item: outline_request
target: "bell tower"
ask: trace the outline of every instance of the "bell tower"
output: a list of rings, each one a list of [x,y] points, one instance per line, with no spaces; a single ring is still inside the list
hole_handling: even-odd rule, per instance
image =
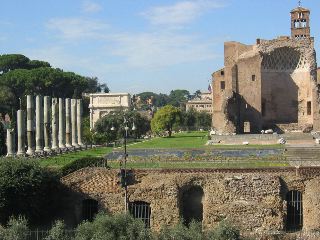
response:
[[[299,40],[299,39],[310,38],[310,10],[305,8],[301,7],[301,1],[299,1],[299,6],[291,11],[291,38]]]

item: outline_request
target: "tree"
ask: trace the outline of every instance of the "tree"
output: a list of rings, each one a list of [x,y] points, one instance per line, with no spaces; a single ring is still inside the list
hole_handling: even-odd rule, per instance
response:
[[[200,128],[209,130],[211,128],[212,120],[212,115],[206,112],[197,112],[196,117],[196,126],[199,130]]]
[[[181,105],[186,103],[190,97],[190,95],[189,91],[185,90],[181,90],[179,89],[177,90],[172,90],[170,93],[169,97],[170,99],[169,104],[176,107],[180,107]]]
[[[70,238],[67,233],[66,228],[66,227],[63,221],[57,220],[59,221],[56,221],[51,229],[50,228],[49,235],[44,239],[47,240],[69,240]]]
[[[140,114],[139,112],[133,110],[131,111],[118,111],[110,113],[98,120],[95,124],[95,130],[94,128],[95,134],[93,135],[101,135],[105,136],[106,140],[109,142],[113,141],[117,139],[123,138],[124,134],[124,118],[128,119],[127,120],[127,126],[129,127],[128,134],[129,137],[139,138],[141,135],[145,135],[150,129],[150,120],[146,117]],[[136,130],[132,130],[133,123],[135,124]],[[114,130],[110,130],[113,126]]]
[[[162,108],[155,113],[154,117],[151,122],[151,127],[152,131],[158,134],[159,133],[163,131],[168,131],[168,134],[170,138],[172,134],[173,127],[181,122],[181,111],[177,108],[170,105],[167,105]]]
[[[197,119],[197,114],[198,114],[192,107],[191,109],[185,112],[184,111],[183,118],[184,126],[189,130],[191,130],[195,128],[196,123]]]
[[[12,159],[0,160],[0,223],[5,224],[10,216],[16,216],[23,215],[32,223],[43,222],[54,210],[54,204],[57,199],[57,187],[59,186],[59,182],[55,175],[45,169],[41,168],[39,164],[33,161],[29,161]]]
[[[23,217],[20,216],[16,218],[12,217],[10,218],[6,228],[4,228],[0,229],[0,240],[23,240],[28,239],[28,235],[29,231],[28,224],[27,220]]]

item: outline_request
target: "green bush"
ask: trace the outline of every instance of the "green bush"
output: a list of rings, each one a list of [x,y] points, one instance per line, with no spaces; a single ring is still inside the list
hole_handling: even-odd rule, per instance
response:
[[[208,237],[208,239],[213,240],[240,240],[240,231],[229,222],[224,220],[219,223],[219,224],[213,231],[209,232]]]
[[[68,235],[66,229],[66,227],[63,221],[59,221],[59,220],[55,222],[53,226],[49,232],[48,236],[44,239],[47,240],[67,240],[71,239]]]
[[[6,228],[1,228],[0,231],[0,240],[23,240],[27,239],[28,234],[29,230],[27,220],[24,218],[20,216],[19,217],[15,219],[16,218],[11,217]]]
[[[67,164],[62,167],[61,172],[63,176],[67,175],[73,172],[86,167],[91,167],[99,165],[104,161],[104,159],[100,157],[84,157],[76,160]]]
[[[181,220],[181,222],[177,225],[175,226],[170,228],[166,227],[162,228],[162,229],[159,234],[158,239],[159,240],[205,240],[205,236],[203,232],[202,231],[202,227],[200,223],[195,222],[191,222],[189,228],[184,225]]]
[[[152,236],[150,230],[145,228],[144,224],[142,221],[135,219],[130,215],[120,214],[112,216],[100,213],[96,217],[93,222],[84,222],[77,227],[75,239],[80,240],[89,240],[93,239],[98,240],[151,240]]]
[[[39,164],[33,161],[29,161],[16,159],[5,159],[0,161],[0,224],[6,224],[10,216],[24,215],[31,223],[43,222],[46,217],[50,216],[51,211],[54,211],[53,207],[57,197],[57,192],[56,190],[59,185],[58,177],[53,173],[40,167]]]

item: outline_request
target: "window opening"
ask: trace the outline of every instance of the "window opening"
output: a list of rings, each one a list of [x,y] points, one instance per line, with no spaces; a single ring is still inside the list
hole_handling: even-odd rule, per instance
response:
[[[307,115],[311,115],[311,101],[308,101],[307,104]]]
[[[84,220],[93,221],[94,217],[98,212],[98,202],[96,200],[92,199],[87,199],[82,201],[82,220]]]
[[[224,90],[225,88],[225,81],[221,81],[220,84],[221,90]]]
[[[252,75],[252,81],[255,81],[256,79],[256,75]]]
[[[140,201],[136,201],[134,202],[130,202],[129,205],[129,211],[132,216],[137,219],[141,219],[144,223],[146,225],[144,226],[149,228],[150,227],[150,223],[151,209],[150,204],[146,202]]]
[[[301,230],[303,225],[303,211],[302,198],[302,194],[300,191],[292,190],[294,191],[289,191],[287,194],[287,230]]]

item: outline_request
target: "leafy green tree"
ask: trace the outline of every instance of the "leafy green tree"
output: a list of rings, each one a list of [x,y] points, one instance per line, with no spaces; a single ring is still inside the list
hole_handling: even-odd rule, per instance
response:
[[[23,240],[27,239],[29,230],[27,221],[24,217],[18,216],[17,218],[13,218],[13,217],[10,218],[6,228],[4,228],[0,229],[0,240]]]
[[[150,230],[145,228],[144,224],[141,220],[135,219],[130,215],[118,214],[113,216],[101,213],[99,213],[96,217],[93,222],[84,222],[77,227],[75,239],[80,240],[92,240],[90,239],[100,240],[151,240],[152,236]]]
[[[20,54],[3,54],[5,55],[0,55],[0,72],[5,73],[15,69],[27,69],[29,66],[30,59]]]
[[[152,131],[158,134],[164,131],[168,131],[169,138],[170,137],[171,137],[173,129],[174,126],[179,124],[180,122],[181,124],[181,113],[180,109],[177,108],[170,105],[167,105],[160,109],[155,113],[154,117],[151,122],[151,127]]]
[[[93,136],[100,135],[104,135],[109,143],[110,142],[124,137],[124,119],[128,120],[126,125],[129,127],[128,133],[128,137],[139,138],[150,130],[150,120],[146,117],[140,114],[139,112],[133,110],[131,111],[119,111],[110,113],[98,120],[95,124],[95,129],[93,130],[97,133]],[[132,130],[133,125],[135,125],[136,129]],[[113,126],[114,130],[110,130]]]
[[[195,127],[197,119],[197,114],[198,114],[192,107],[191,109],[185,112],[184,111],[183,118],[184,125],[187,129],[188,130],[193,130]]]
[[[181,90],[179,89],[177,90],[173,90],[171,91],[169,96],[170,100],[169,99],[169,104],[176,107],[179,107],[187,102],[190,97],[190,95],[189,91],[185,90]]]
[[[211,128],[212,120],[212,115],[206,112],[197,112],[196,117],[196,126],[198,129],[200,128],[208,130]]]
[[[0,156],[3,155],[5,155],[7,150],[6,147],[6,143],[5,141],[6,137],[5,133],[6,135],[6,131],[2,122],[0,120]]]
[[[28,161],[16,159],[6,159],[0,161],[0,223],[5,224],[8,220],[10,216],[16,216],[23,215],[32,223],[42,222],[55,211],[54,206],[57,199],[57,190],[59,185],[59,181],[54,174],[40,167],[39,164],[33,161]]]
[[[63,221],[57,220],[59,221],[56,221],[51,229],[50,228],[49,235],[44,239],[47,240],[70,240],[70,238],[67,232],[66,227]]]

